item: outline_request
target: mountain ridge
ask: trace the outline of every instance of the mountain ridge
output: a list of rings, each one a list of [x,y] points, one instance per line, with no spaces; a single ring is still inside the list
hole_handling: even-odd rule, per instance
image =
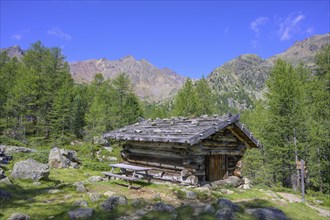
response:
[[[265,90],[265,82],[276,60],[280,58],[290,63],[295,66],[302,62],[311,69],[315,68],[314,57],[318,50],[323,46],[330,43],[330,33],[320,35],[315,35],[300,41],[296,41],[293,45],[283,52],[264,59],[255,54],[243,54],[226,62],[215,68],[208,74],[207,79],[212,89],[220,94],[223,104],[227,104],[231,107],[238,109],[242,109],[251,107],[255,99],[262,98]],[[96,73],[102,73],[105,79],[112,79],[121,73],[126,73],[131,81],[135,93],[143,100],[150,102],[160,102],[174,96],[183,85],[186,78],[166,67],[159,69],[145,59],[136,60],[133,56],[128,55],[116,60],[109,60],[105,58],[84,60],[84,61],[69,62],[72,77],[78,83],[91,83]],[[16,56],[19,60],[25,54],[18,44],[0,51],[6,50],[11,57]]]

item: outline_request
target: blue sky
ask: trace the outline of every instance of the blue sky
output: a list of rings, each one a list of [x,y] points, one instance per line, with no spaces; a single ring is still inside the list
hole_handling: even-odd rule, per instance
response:
[[[159,68],[167,67],[180,74],[194,78],[199,78],[203,75],[207,76],[213,69],[241,54],[253,53],[265,58],[284,51],[296,41],[304,39],[313,35],[329,33],[329,1],[211,1],[47,1],[7,1],[1,0],[0,47],[3,48],[18,44],[25,50],[34,42],[40,40],[47,46],[54,46],[61,47],[68,61],[76,61],[105,58],[112,60],[118,59],[131,54],[137,59],[145,59]]]

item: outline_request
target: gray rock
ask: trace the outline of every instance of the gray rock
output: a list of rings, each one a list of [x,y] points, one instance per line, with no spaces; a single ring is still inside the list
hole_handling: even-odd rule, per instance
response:
[[[48,165],[40,163],[32,159],[26,159],[28,160],[18,162],[15,164],[11,175],[13,178],[22,179],[30,179],[34,180],[47,179],[50,173]]]
[[[5,175],[5,171],[1,168],[0,169],[0,180],[6,177]]]
[[[72,195],[68,194],[69,195],[64,195],[64,199],[66,200],[73,197]]]
[[[91,176],[91,177],[87,179],[87,181],[92,182],[99,182],[103,181],[103,177],[99,176]]]
[[[218,207],[223,210],[229,210],[233,212],[235,212],[239,211],[239,207],[237,205],[230,201],[231,200],[220,198],[222,199],[218,199],[217,204]]]
[[[2,152],[6,155],[11,155],[15,153],[28,153],[37,152],[37,150],[24,147],[16,146],[10,146],[4,145],[0,145],[0,152]]]
[[[98,193],[88,193],[89,196],[91,201],[94,202],[98,201],[99,199],[100,201],[101,195]]]
[[[186,191],[186,198],[189,199],[196,199],[197,197],[197,193],[196,193],[192,191]]]
[[[236,176],[229,176],[226,180],[227,184],[231,186],[236,187],[244,183],[243,179],[240,178]]]
[[[47,191],[49,192],[47,193],[53,194],[55,194],[61,192],[63,191],[59,189],[51,189]]]
[[[75,186],[77,191],[80,192],[87,192],[87,190],[82,182],[77,182],[72,185]]]
[[[141,207],[145,205],[146,203],[146,201],[142,198],[135,198],[133,199],[132,199],[131,203],[133,207]]]
[[[68,214],[69,214],[69,218],[70,220],[83,219],[87,219],[92,217],[94,210],[90,208],[80,208],[78,209],[69,211]]]
[[[0,200],[10,200],[11,198],[11,194],[5,191],[0,189]]]
[[[111,156],[107,157],[107,160],[110,161],[117,161],[118,159],[118,158]]]
[[[50,150],[48,163],[51,168],[66,168],[70,167],[74,168],[78,168],[79,164],[80,164],[80,160],[78,159],[76,151],[64,149],[54,148]]]
[[[10,220],[30,220],[30,216],[22,213],[14,213],[7,219]]]
[[[153,196],[153,200],[156,201],[161,201],[161,198],[160,194],[157,194]]]
[[[106,200],[102,203],[101,204],[101,209],[105,211],[110,211],[116,207],[118,205],[127,205],[127,201],[126,197],[118,195],[112,195]]]
[[[33,186],[34,185],[38,186],[41,185],[41,182],[35,181],[37,182],[33,182]]]
[[[235,219],[235,215],[233,211],[232,210],[224,209],[219,209],[215,214],[216,219],[223,220],[231,220]]]
[[[105,147],[103,148],[109,152],[112,152],[113,150],[113,148],[111,147]]]
[[[12,183],[8,177],[1,179],[0,182],[0,186],[1,184],[8,185],[12,185]]]
[[[289,220],[289,219],[284,213],[282,210],[275,208],[265,207],[267,208],[260,208],[252,209],[248,209],[247,212],[253,216],[258,220]]]
[[[149,211],[144,209],[141,209],[137,210],[134,214],[135,216],[140,217],[141,217],[147,214]]]
[[[214,213],[214,211],[215,211],[213,206],[211,205],[206,205],[204,208],[204,212],[207,213]]]
[[[160,212],[171,212],[169,213],[175,212],[175,209],[173,205],[172,207],[172,205],[160,202],[157,202],[159,203],[155,203],[153,206],[153,209]]]
[[[79,201],[75,201],[73,204],[73,206],[83,207],[87,207],[88,205],[87,201],[83,200],[77,200]]]

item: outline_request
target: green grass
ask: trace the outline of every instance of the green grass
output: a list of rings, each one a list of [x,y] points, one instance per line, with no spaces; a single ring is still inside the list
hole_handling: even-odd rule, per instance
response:
[[[93,156],[93,151],[100,150],[100,146],[94,146],[87,144],[83,144],[78,146],[67,146],[62,148],[76,150],[79,158],[83,161],[83,167],[78,169],[51,169],[49,180],[41,181],[41,185],[35,185],[32,181],[26,180],[17,180],[10,178],[14,185],[0,185],[0,188],[11,193],[12,199],[8,201],[0,201],[0,219],[8,219],[11,214],[15,212],[20,212],[30,215],[32,219],[46,219],[50,216],[54,216],[54,219],[69,219],[68,211],[78,208],[73,206],[73,203],[78,200],[86,200],[89,207],[94,209],[93,219],[115,219],[124,215],[129,215],[144,207],[159,201],[177,206],[175,214],[152,211],[145,215],[142,219],[147,220],[152,219],[169,220],[175,217],[184,220],[194,219],[203,220],[215,220],[214,213],[210,214],[204,213],[194,217],[192,208],[181,203],[189,204],[191,202],[185,198],[184,188],[178,185],[156,184],[149,184],[145,182],[133,183],[134,189],[127,189],[127,182],[120,180],[112,180],[107,182],[85,183],[85,186],[89,192],[98,193],[101,195],[101,200],[94,202],[91,201],[87,193],[81,193],[76,191],[73,183],[86,180],[91,176],[102,175],[100,171],[104,168],[109,170],[108,162],[98,162]],[[266,190],[275,190],[268,188],[261,190],[257,188],[246,190],[230,189],[234,194],[225,194],[220,191],[205,192],[191,188],[187,189],[197,193],[197,200],[206,204],[214,204],[218,198],[227,198],[235,202],[240,206],[241,211],[236,214],[236,218],[246,220],[254,218],[243,211],[248,208],[269,207],[276,207],[284,211],[289,218],[294,219],[326,219],[317,214],[317,211],[301,203],[282,203],[278,200],[272,200],[272,196]],[[100,209],[100,205],[107,197],[103,195],[107,190],[127,197],[129,201],[127,206],[119,206],[110,212],[105,212]],[[38,146],[38,153],[26,154],[14,154],[14,161],[5,168],[6,175],[10,177],[10,172],[15,162],[31,157],[43,163],[50,149],[48,146]],[[306,199],[308,202],[318,200],[322,201],[322,205],[328,204],[329,200],[325,195],[319,193],[307,192]],[[107,156],[119,156],[119,147],[114,146],[114,152],[101,151],[101,154]],[[144,199],[142,205],[138,206],[133,206],[131,200],[140,197]],[[51,189],[59,189],[60,192],[53,194],[47,192]],[[84,166],[88,163],[94,162],[94,165]],[[158,194],[161,197],[154,197]]]

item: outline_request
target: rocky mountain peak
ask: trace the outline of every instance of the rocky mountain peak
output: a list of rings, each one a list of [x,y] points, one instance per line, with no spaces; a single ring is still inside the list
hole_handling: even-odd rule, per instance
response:
[[[93,79],[96,73],[102,73],[105,79],[113,79],[121,73],[125,73],[129,78],[137,95],[144,100],[151,102],[157,102],[168,98],[176,93],[183,85],[185,78],[168,69],[159,69],[144,59],[138,61],[132,56],[126,56],[118,60],[108,60],[104,58],[97,60],[92,60],[70,63],[70,69],[73,77],[76,82],[81,82],[90,83]]]
[[[0,49],[0,52],[6,51],[9,57],[15,57],[20,60],[23,57],[24,53],[24,49],[23,51],[19,45],[15,45],[13,46],[12,46],[8,48]]]
[[[292,64],[293,65],[298,65],[299,63],[303,63],[309,67],[313,67],[314,65],[314,57],[319,49],[328,44],[330,44],[330,35],[328,32],[327,34],[321,35],[316,35],[309,38],[305,39],[304,40],[295,42],[295,44],[282,53],[271,57],[267,60],[273,63],[279,58],[280,58]]]

